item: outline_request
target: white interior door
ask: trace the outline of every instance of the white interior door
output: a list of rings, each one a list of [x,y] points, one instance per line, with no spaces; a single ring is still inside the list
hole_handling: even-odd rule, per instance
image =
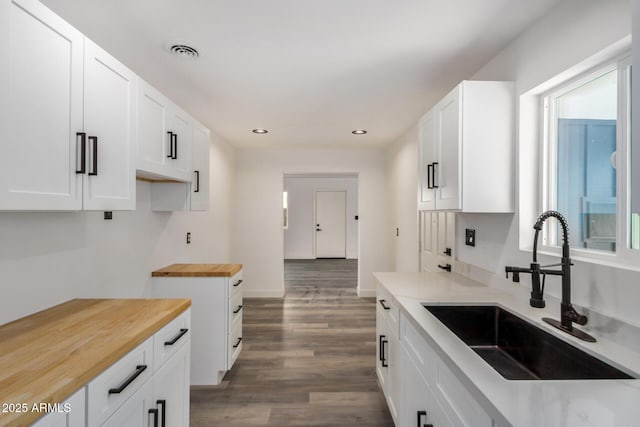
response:
[[[346,258],[346,191],[316,191],[316,258]]]

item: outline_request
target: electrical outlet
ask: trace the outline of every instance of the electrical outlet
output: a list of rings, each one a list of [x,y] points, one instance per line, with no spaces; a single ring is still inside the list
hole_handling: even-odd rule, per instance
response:
[[[476,242],[476,240],[475,229],[466,229],[465,232],[465,245],[474,247]]]
[[[186,243],[189,244],[191,243],[191,233],[189,232],[187,232],[186,237]]]

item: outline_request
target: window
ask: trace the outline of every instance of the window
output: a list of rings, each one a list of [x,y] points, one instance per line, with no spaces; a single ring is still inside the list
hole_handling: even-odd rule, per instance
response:
[[[544,210],[554,209],[566,216],[570,229],[570,246],[584,256],[620,256],[622,262],[625,258],[636,256],[628,251],[639,248],[639,215],[631,213],[630,153],[630,59],[628,55],[609,61],[573,79],[558,85],[541,96],[544,140],[542,158],[544,163],[543,167],[542,202]],[[544,231],[543,244],[548,248],[560,247],[562,236],[557,222],[549,221]]]

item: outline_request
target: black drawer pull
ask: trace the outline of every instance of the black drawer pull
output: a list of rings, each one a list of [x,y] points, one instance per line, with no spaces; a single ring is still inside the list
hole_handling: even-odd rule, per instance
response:
[[[434,187],[432,183],[432,178],[433,164],[428,164],[427,167],[427,189],[433,189]]]
[[[431,424],[427,424],[421,425],[421,421],[422,417],[427,417],[427,412],[423,410],[419,411],[417,411],[417,427],[433,427],[433,425]]]
[[[109,389],[108,394],[118,394],[125,390],[131,383],[147,369],[147,365],[136,365],[136,371],[129,377],[118,387]]]
[[[440,187],[436,183],[436,166],[438,166],[438,162],[434,162],[433,165],[432,171],[432,175],[433,181],[432,188],[436,189]]]
[[[382,299],[380,299],[379,302],[382,307],[386,310],[390,310],[392,308],[390,307],[385,304],[386,302],[386,300]]]
[[[153,427],[158,427],[158,409],[154,409],[149,409],[148,413],[153,416]]]
[[[178,334],[173,339],[169,341],[165,341],[164,344],[166,346],[171,346],[175,344],[178,340],[188,332],[188,329],[184,328],[182,328]]]
[[[196,176],[196,183],[194,192],[196,192],[196,193],[200,191],[200,171],[196,170],[194,172]]]
[[[233,348],[237,348],[240,344],[243,338],[241,337],[239,337],[237,342],[234,346],[233,344]]]
[[[451,264],[448,264],[444,265],[445,266],[438,264],[438,268],[442,269],[448,272],[451,272],[452,270]]]
[[[244,281],[242,280],[238,280],[234,285],[233,283],[233,287],[237,287]]]
[[[382,361],[383,359],[383,346],[382,342],[385,337],[385,335],[380,335],[379,338],[379,361]]]
[[[235,314],[236,314],[240,312],[242,310],[243,306],[244,305],[239,305],[237,309],[232,312]]]

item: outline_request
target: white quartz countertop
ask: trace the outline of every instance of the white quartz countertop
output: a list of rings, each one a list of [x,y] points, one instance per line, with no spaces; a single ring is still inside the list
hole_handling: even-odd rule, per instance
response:
[[[509,425],[520,427],[535,426],[640,426],[640,380],[580,380],[526,381],[505,379],[424,308],[421,303],[489,303],[496,304],[527,320],[555,336],[620,369],[637,377],[640,372],[640,355],[595,334],[598,343],[585,343],[542,322],[542,317],[556,317],[550,310],[530,308],[527,301],[521,301],[506,293],[456,274],[440,273],[374,273],[374,277],[394,298],[403,312],[429,342],[437,353],[459,378],[498,426]]]

